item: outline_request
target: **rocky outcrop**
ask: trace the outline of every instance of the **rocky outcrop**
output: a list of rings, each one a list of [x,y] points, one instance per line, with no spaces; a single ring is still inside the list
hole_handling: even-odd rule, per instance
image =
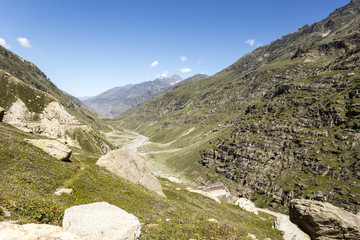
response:
[[[41,149],[50,155],[62,161],[68,161],[71,155],[72,151],[72,150],[65,145],[56,140],[42,139],[26,139],[26,141],[35,146]]]
[[[329,239],[360,239],[360,218],[354,214],[345,211],[328,203],[317,201],[301,199],[291,200],[290,209],[290,220],[296,224],[314,239],[322,240]]]
[[[0,123],[2,121],[5,114],[5,109],[1,107],[0,108]]]
[[[30,224],[20,225],[7,222],[0,222],[0,240],[32,240],[36,239],[43,240],[41,239],[52,240],[81,240],[83,239],[73,233],[67,232],[63,228],[56,226],[44,224]]]
[[[257,215],[258,215],[258,212],[254,204],[255,203],[253,203],[249,200],[245,198],[239,198],[235,203],[235,205],[237,205],[241,208],[249,212],[251,212]]]
[[[166,197],[162,190],[162,187],[160,183],[157,179],[151,172],[143,159],[130,149],[122,148],[123,149],[114,150],[99,158],[96,164],[105,168],[119,176],[128,180],[136,184],[138,184],[150,190],[155,192],[161,196]]]
[[[133,215],[113,205],[111,205],[105,202],[98,202],[89,204],[75,206],[68,209],[65,212],[62,225],[64,229],[78,235],[84,239],[99,240],[107,239],[108,240],[134,240],[139,238],[141,233],[140,230],[141,226],[139,220]]]
[[[55,101],[48,104],[41,113],[30,112],[24,103],[19,99],[17,99],[8,110],[7,110],[3,120],[5,122],[11,124],[20,129],[27,132],[37,133],[51,138],[57,139],[62,142],[66,142],[70,145],[80,148],[79,144],[77,140],[70,137],[68,133],[74,132],[75,130],[79,130],[90,131],[90,127],[82,124],[73,116],[68,113],[65,108]]]
[[[284,215],[278,217],[277,218],[274,224],[274,227],[279,230],[284,232],[284,240],[310,240],[311,238],[305,233],[300,230],[295,224],[290,221],[288,216]]]

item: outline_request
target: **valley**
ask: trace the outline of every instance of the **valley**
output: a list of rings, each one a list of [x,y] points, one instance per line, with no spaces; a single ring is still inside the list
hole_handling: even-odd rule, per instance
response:
[[[202,61],[181,56],[176,58],[178,69],[185,77],[175,74],[168,77],[168,70],[161,66],[167,61],[149,60],[149,72],[157,73],[155,80],[112,88],[96,96],[80,100],[60,89],[35,65],[12,52],[0,37],[0,240],[25,240],[40,239],[71,240],[150,239],[289,240],[360,239],[360,0],[352,0],[346,5],[337,9],[323,20],[307,25],[266,45],[261,45],[212,76],[204,74],[189,75],[193,70],[186,65],[191,62],[201,67]],[[257,41],[250,39],[245,43],[253,46]],[[18,38],[19,45],[25,39]]]

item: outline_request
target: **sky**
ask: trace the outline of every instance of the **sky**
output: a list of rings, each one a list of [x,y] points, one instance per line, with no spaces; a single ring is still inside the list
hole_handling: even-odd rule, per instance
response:
[[[77,0],[0,0],[1,11],[0,16],[0,44],[25,59],[37,65],[57,87],[77,97],[94,96],[112,88],[152,80],[158,77],[176,74],[186,78],[198,73],[213,75],[230,65],[247,53],[252,51],[302,27],[324,19],[334,10],[347,4],[351,0],[304,0],[300,1],[280,0],[262,0],[252,1],[230,0]]]

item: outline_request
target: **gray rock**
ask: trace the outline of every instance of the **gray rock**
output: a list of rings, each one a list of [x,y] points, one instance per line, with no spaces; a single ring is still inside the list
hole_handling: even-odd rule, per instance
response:
[[[43,240],[41,239],[52,240],[81,240],[81,238],[73,233],[67,232],[62,228],[57,226],[50,225],[44,224],[30,224],[20,225],[7,222],[0,222],[0,240],[32,240],[36,239]]]
[[[227,187],[222,183],[216,183],[214,184],[208,185],[197,188],[197,190],[203,191],[208,193],[212,196],[218,198],[220,201],[225,202],[230,204],[234,204],[237,199],[233,196],[231,194]]]
[[[141,226],[139,220],[133,215],[113,205],[111,205],[105,202],[97,202],[95,203],[75,206],[66,210],[64,216],[62,225],[64,229],[78,235],[84,239],[91,240],[133,240],[138,239],[141,233],[140,230]]]
[[[50,155],[60,160],[65,161],[69,160],[70,156],[71,156],[72,150],[70,149],[65,145],[56,140],[42,139],[26,139],[26,141],[35,146],[41,149]]]
[[[360,239],[360,218],[354,214],[343,210],[328,203],[317,201],[301,199],[291,200],[290,207],[290,220],[296,224],[314,239],[324,240],[327,239]]]
[[[239,198],[235,203],[235,205],[237,205],[241,208],[249,212],[251,212],[257,215],[258,215],[258,212],[254,204],[255,203],[253,203],[249,200],[245,198]]]
[[[110,151],[110,152],[98,159],[97,164],[105,168],[119,176],[124,178],[136,184],[138,184],[164,197],[166,197],[162,190],[162,186],[158,180],[151,172],[143,159],[137,155],[134,151],[127,149],[122,148],[122,149]]]
[[[278,217],[277,218],[274,224],[274,227],[279,230],[284,232],[284,240],[310,240],[310,237],[305,233],[300,230],[295,224],[290,221],[288,216],[284,215]]]
[[[74,190],[73,192],[73,189],[69,188],[60,188],[56,190],[54,194],[56,195],[69,194],[73,194]]]
[[[5,114],[5,109],[1,107],[0,108],[0,123],[3,119]]]

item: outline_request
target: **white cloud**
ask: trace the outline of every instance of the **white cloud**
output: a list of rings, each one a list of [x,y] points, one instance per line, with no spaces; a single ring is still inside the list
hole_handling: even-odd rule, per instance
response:
[[[4,47],[5,48],[9,49],[11,46],[10,45],[6,43],[5,39],[1,38],[0,39],[0,45]]]
[[[151,67],[155,67],[155,66],[159,65],[159,63],[156,59],[155,61],[151,63]]]
[[[244,43],[250,44],[248,45],[253,46],[256,42],[256,40],[254,39],[249,39]]]
[[[182,56],[181,55],[180,60],[183,62],[187,61],[188,58],[186,56]]]
[[[33,47],[30,45],[30,41],[26,38],[22,37],[18,37],[20,38],[17,38],[18,43],[23,47],[28,48]]]
[[[161,74],[162,75],[160,76],[165,78],[167,76],[168,72],[169,71],[165,71]]]
[[[191,71],[193,71],[189,68],[184,68],[180,70],[182,73],[187,73]]]

